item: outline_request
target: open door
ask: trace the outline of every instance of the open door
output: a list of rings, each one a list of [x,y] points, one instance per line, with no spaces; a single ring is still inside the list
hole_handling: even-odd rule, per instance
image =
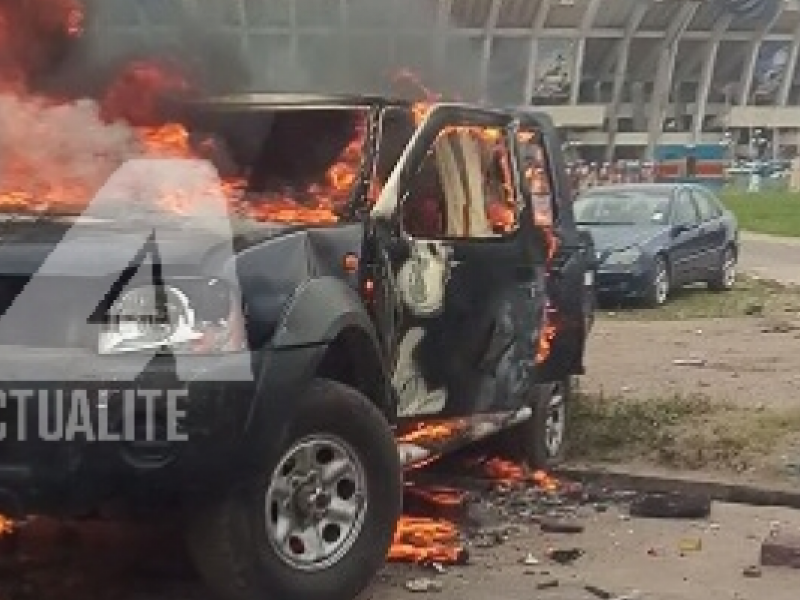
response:
[[[554,382],[563,381],[571,376],[583,374],[585,342],[593,323],[595,303],[594,286],[595,252],[591,237],[576,227],[573,212],[573,192],[570,187],[558,135],[549,117],[539,113],[520,113],[520,129],[516,137],[523,175],[523,193],[529,195],[534,208],[534,220],[536,227],[544,231],[549,243],[547,278],[548,305],[537,364],[537,379],[541,382]]]
[[[544,309],[544,248],[535,244],[530,205],[519,190],[514,149],[514,117],[505,113],[455,105],[435,105],[408,144],[382,188],[382,192],[371,214],[392,273],[397,306],[395,358],[393,368],[393,385],[398,401],[398,415],[401,419],[448,418],[514,410],[525,405],[527,392],[534,379],[536,343]],[[391,138],[391,132],[384,130],[381,135]]]

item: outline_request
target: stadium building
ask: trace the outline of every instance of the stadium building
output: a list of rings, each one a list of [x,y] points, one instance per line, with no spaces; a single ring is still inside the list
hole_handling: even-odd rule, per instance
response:
[[[99,40],[112,50],[126,40],[168,44],[189,15],[222,42],[238,49],[253,75],[250,86],[278,90],[385,92],[389,73],[407,67],[432,89],[469,99],[504,105],[536,105],[551,113],[571,145],[587,159],[652,158],[659,148],[670,145],[726,147],[728,153],[780,157],[796,154],[800,142],[800,87],[796,73],[800,46],[800,0],[118,0],[95,0],[93,26]]]

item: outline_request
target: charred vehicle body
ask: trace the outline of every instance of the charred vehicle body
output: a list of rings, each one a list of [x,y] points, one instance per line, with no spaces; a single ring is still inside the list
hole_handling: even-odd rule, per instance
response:
[[[5,438],[0,444],[0,510],[6,514],[93,515],[105,505],[178,507],[186,516],[189,545],[201,573],[222,598],[342,599],[356,597],[382,565],[401,507],[402,471],[464,444],[493,434],[509,454],[538,466],[550,465],[561,457],[571,378],[582,373],[585,340],[592,323],[592,244],[574,225],[568,184],[552,124],[542,114],[494,110],[452,104],[416,105],[382,98],[254,95],[195,102],[175,108],[201,164],[213,163],[217,187],[229,195],[229,234],[189,215],[185,201],[155,185],[159,166],[133,164],[133,176],[149,181],[139,195],[160,194],[156,207],[166,215],[155,234],[148,233],[151,221],[132,216],[130,197],[105,212],[6,220],[0,250],[4,320],[12,307],[24,317],[0,329],[5,389],[91,390],[91,418],[103,418],[111,433],[128,426],[124,404],[112,395],[130,390],[181,390],[185,399],[180,442],[167,435],[102,443],[86,439],[40,440],[40,401],[25,412],[14,402],[2,405]],[[168,432],[176,426],[156,398],[155,429]],[[66,243],[68,260],[51,260]],[[253,377],[233,376],[244,363]]]

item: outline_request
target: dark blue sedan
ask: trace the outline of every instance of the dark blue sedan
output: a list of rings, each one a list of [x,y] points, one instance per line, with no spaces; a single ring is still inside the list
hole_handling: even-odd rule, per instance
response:
[[[723,206],[714,194],[700,185],[684,184],[625,184],[591,189],[579,195],[574,206],[575,217],[580,228],[589,231],[594,238],[597,254],[596,290],[599,296],[637,299],[647,306],[656,307],[665,303],[671,290],[690,283],[705,282],[712,291],[726,291],[732,289],[735,283],[738,252],[738,224],[733,214]]]

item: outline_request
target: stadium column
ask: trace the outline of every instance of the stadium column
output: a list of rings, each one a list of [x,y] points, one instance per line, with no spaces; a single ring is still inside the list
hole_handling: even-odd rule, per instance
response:
[[[237,15],[240,30],[239,41],[239,45],[240,51],[243,57],[248,57],[252,56],[250,44],[250,35],[249,37],[250,28],[248,22],[248,17],[244,2],[234,2],[235,6],[234,9]],[[196,0],[189,0],[191,3],[196,4]]]
[[[658,60],[650,108],[651,112],[648,127],[646,155],[646,160],[652,160],[663,130],[663,123],[666,110],[668,104],[679,43],[699,7],[702,3],[697,0],[690,0],[683,3],[675,16],[675,20],[669,26],[659,47]]]
[[[777,101],[778,106],[786,106],[788,103],[791,89],[795,79],[795,73],[798,63],[798,58],[800,55],[800,24],[799,22],[794,31],[793,40],[791,45],[788,59],[779,91]]]
[[[612,94],[608,115],[608,140],[605,161],[612,162],[615,152],[615,144],[618,127],[618,115],[621,104],[623,88],[625,82],[631,46],[634,36],[652,3],[652,0],[638,2],[633,8],[625,27],[624,37],[618,41],[615,51],[609,54],[608,59],[614,66],[614,70]],[[611,69],[611,64],[604,64],[599,72],[604,73]]]
[[[762,24],[758,29],[750,44],[745,65],[741,77],[737,104],[743,106],[748,104],[752,84],[757,66],[760,50],[765,38],[779,18],[782,11],[777,11],[770,20]]]
[[[538,55],[538,43],[545,25],[549,12],[554,0],[540,0],[534,17],[532,27],[528,53],[528,58],[527,71],[524,92],[525,93],[524,104],[530,104],[534,93],[537,71],[536,66]]]
[[[436,27],[437,34],[436,59],[436,70],[440,73],[447,73],[447,46],[449,38],[450,17],[452,10],[453,0],[439,0]]]
[[[290,20],[291,26],[290,43],[289,56],[291,65],[298,65],[300,53],[299,48],[299,34],[298,29],[299,23],[297,5],[296,0],[289,0],[290,12]]]
[[[714,25],[706,45],[698,89],[696,97],[696,107],[693,124],[693,143],[700,143],[703,130],[703,124],[706,115],[710,90],[720,42],[733,21],[733,13],[725,13]]]
[[[496,31],[498,18],[502,4],[501,0],[492,0],[484,30],[480,75],[481,79],[480,85],[481,93],[481,98],[484,103],[488,102],[489,98],[489,92],[488,88],[489,82],[489,71],[491,58],[492,46]]]
[[[599,9],[601,5],[602,0],[588,0],[588,4],[582,17],[573,58],[572,73],[572,83],[570,93],[570,104],[574,105],[578,104],[579,98],[587,39],[590,35]]]

